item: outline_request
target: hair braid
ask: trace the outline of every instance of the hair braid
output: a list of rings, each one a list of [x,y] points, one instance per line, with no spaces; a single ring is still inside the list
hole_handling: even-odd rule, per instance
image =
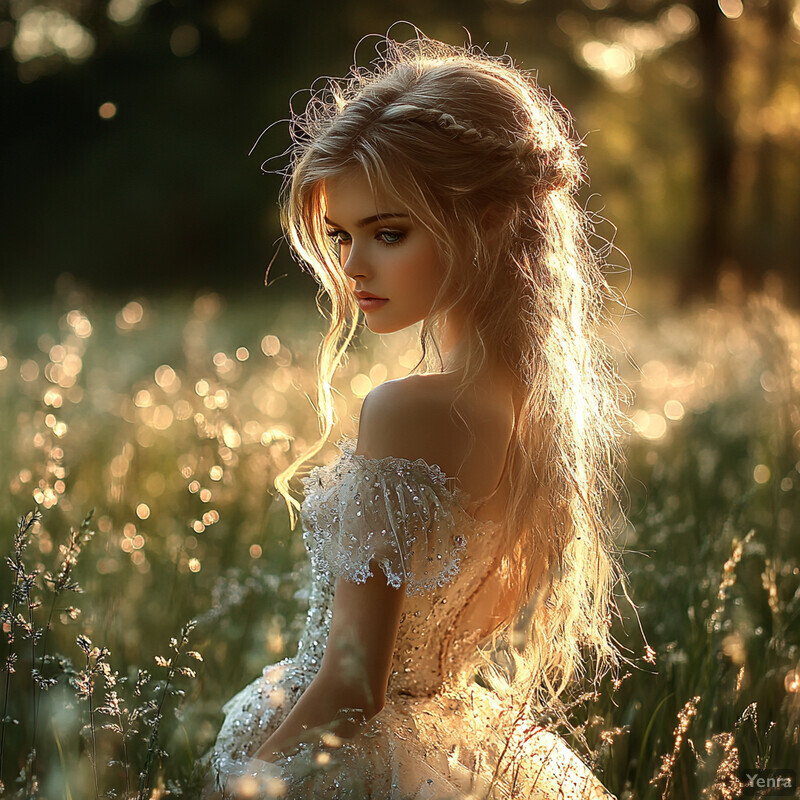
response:
[[[451,113],[435,108],[426,108],[403,102],[386,105],[383,111],[371,120],[371,124],[416,122],[451,134],[452,138],[482,146],[485,153],[508,155],[517,161],[521,171],[527,172],[535,189],[547,191],[560,188],[574,190],[580,181],[580,169],[576,170],[563,147],[546,148],[528,137],[503,138],[490,129],[477,126],[473,123],[456,119]]]

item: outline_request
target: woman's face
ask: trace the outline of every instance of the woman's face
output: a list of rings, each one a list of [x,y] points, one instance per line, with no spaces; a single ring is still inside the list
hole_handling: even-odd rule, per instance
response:
[[[354,293],[366,292],[382,300],[377,301],[359,300],[369,329],[377,333],[392,333],[414,324],[427,317],[444,278],[444,269],[437,250],[435,238],[428,229],[412,221],[407,208],[395,200],[390,200],[380,194],[373,195],[365,173],[359,168],[325,180],[324,191],[327,203],[326,221],[328,234],[339,246],[340,262]]]

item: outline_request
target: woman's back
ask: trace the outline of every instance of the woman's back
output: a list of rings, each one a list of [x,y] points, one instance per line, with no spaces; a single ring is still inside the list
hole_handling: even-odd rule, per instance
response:
[[[468,494],[471,500],[469,511],[477,520],[502,522],[511,479],[507,468],[520,402],[508,373],[498,369],[487,369],[466,392],[457,398],[457,377],[452,373],[415,375],[387,382],[373,390],[364,404],[363,421],[372,398],[385,410],[387,405],[403,408],[403,415],[415,415],[417,422],[404,430],[403,449],[439,466],[452,482]],[[377,435],[384,442],[393,432],[370,432],[360,437],[357,452],[369,455],[369,445],[363,446],[364,441],[374,441]],[[368,422],[370,429],[382,425],[379,418]],[[404,453],[395,446],[396,455],[400,456]],[[414,431],[413,438],[408,435],[408,428]]]

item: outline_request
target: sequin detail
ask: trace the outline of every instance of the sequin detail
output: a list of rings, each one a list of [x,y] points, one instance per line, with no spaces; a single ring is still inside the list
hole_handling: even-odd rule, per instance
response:
[[[458,487],[448,488],[447,477],[440,468],[421,459],[414,461],[393,457],[374,459],[354,453],[354,440],[344,439],[339,442],[343,455],[328,467],[317,467],[303,480],[306,496],[302,511],[303,526],[315,540],[317,568],[356,583],[363,583],[374,574],[369,563],[376,562],[385,574],[389,585],[398,588],[405,582],[408,596],[428,593],[450,582],[459,572],[459,564],[466,548],[465,528],[479,525],[464,511],[470,497]],[[336,497],[330,497],[335,486]]]
[[[306,622],[296,656],[270,666],[223,707],[226,716],[213,749],[202,759],[211,765],[213,789],[218,790],[245,771],[250,757],[282,722],[319,669],[330,629],[336,578],[365,583],[377,564],[393,587],[407,586],[384,708],[353,738],[324,753],[308,744],[278,762],[284,784],[278,796],[293,800],[301,798],[400,800],[463,800],[467,797],[501,799],[612,798],[563,739],[512,718],[493,693],[473,680],[480,634],[466,613],[477,600],[497,554],[499,523],[478,521],[468,513],[470,497],[435,464],[392,457],[373,459],[355,453],[355,439],[343,438],[336,444],[341,453],[329,464],[314,468],[303,481],[305,494],[301,509],[303,539],[311,565]]]

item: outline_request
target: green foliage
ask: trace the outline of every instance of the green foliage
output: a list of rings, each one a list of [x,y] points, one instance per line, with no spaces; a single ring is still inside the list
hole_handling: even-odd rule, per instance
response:
[[[766,296],[746,302],[664,316],[654,324],[632,321],[625,336],[642,368],[627,377],[636,392],[630,445],[629,506],[626,565],[643,629],[653,651],[620,689],[606,712],[607,721],[623,721],[631,728],[615,744],[605,773],[610,790],[633,797],[736,797],[738,768],[795,768],[800,761],[800,627],[800,546],[796,534],[800,510],[800,350],[800,318]]]

